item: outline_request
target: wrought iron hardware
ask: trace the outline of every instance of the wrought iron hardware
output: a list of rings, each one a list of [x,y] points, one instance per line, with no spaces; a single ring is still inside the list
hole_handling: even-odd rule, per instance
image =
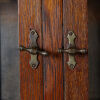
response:
[[[67,48],[69,49],[58,49],[58,52],[61,53],[68,53],[69,58],[68,65],[71,66],[69,67],[73,69],[75,67],[76,63],[75,58],[75,54],[79,54],[77,53],[82,54],[86,54],[87,52],[87,50],[85,49],[80,49],[82,50],[77,49],[75,43],[76,35],[71,31],[69,31],[67,36],[69,43],[68,42],[68,47]]]
[[[19,48],[21,51],[26,51],[30,53],[31,54],[31,58],[30,63],[31,67],[35,69],[36,68],[38,67],[39,63],[38,58],[38,54],[45,56],[49,55],[48,54],[47,52],[38,48],[37,39],[38,39],[38,35],[35,30],[31,30],[29,38],[30,40],[29,47],[25,47],[21,45]]]

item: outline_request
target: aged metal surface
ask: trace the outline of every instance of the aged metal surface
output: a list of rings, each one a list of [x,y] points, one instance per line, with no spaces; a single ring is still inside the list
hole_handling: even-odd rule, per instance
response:
[[[80,49],[82,50],[77,49],[75,42],[76,36],[72,31],[69,31],[67,36],[68,40],[68,44],[67,49],[59,49],[58,52],[61,53],[68,53],[69,59],[69,61],[67,62],[70,68],[73,68],[71,69],[75,68],[76,63],[75,56],[75,55],[79,53],[80,54],[86,54],[87,52],[87,50],[85,49]]]
[[[26,51],[30,53],[31,54],[31,58],[30,62],[29,62],[31,67],[34,69],[38,67],[39,63],[38,58],[38,54],[40,54],[46,56],[49,54],[45,51],[40,50],[38,47],[37,41],[38,37],[38,35],[36,31],[35,30],[31,30],[29,38],[30,40],[29,47],[25,48],[27,47],[21,46],[18,48],[22,51]]]

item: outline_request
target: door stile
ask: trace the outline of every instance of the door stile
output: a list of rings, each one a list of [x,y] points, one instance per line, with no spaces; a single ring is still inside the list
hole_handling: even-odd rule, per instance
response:
[[[88,49],[88,33],[87,28],[88,30],[87,21],[88,17],[87,16],[87,0],[63,0],[63,22],[64,38],[64,47],[67,48],[67,44],[68,42],[67,37],[66,37],[69,31],[73,31],[76,35],[77,36],[76,40],[76,44],[79,49],[81,48],[85,48]],[[64,94],[65,100],[88,100],[88,55],[76,55],[76,60],[77,64],[74,69],[72,69],[67,65],[68,58],[67,54],[64,54],[64,81],[65,79],[64,86],[65,89]]]
[[[43,57],[43,61],[44,75],[44,100],[64,100],[63,95],[63,67],[62,58],[62,54],[57,53],[58,48],[61,48],[62,46],[62,31],[63,33],[62,26],[62,0],[42,0],[42,15],[43,31],[43,48],[49,52],[49,56],[47,57]]]
[[[43,71],[42,60],[42,56],[39,56],[39,61],[40,63],[37,69],[32,69],[29,63],[30,58],[30,54],[26,52],[21,52],[20,55],[20,92],[21,100],[43,100]],[[19,45],[25,45],[23,46],[28,47],[29,45],[29,38],[30,30],[35,29],[39,36],[38,41],[38,43],[39,47],[42,48],[42,37],[41,24],[42,26],[41,17],[41,0],[19,0],[18,6],[19,12]]]

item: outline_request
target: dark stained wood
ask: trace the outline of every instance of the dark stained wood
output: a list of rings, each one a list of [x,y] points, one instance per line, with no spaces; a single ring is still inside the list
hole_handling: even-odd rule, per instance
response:
[[[34,70],[31,68],[29,64],[30,54],[29,54],[25,52],[21,52],[20,55],[20,90],[21,100],[43,100],[43,77],[42,62],[42,58],[43,57],[39,56],[40,66],[39,64],[38,69]],[[27,47],[29,44],[29,38],[30,28],[35,29],[39,35],[39,40],[38,38],[39,46],[41,49],[42,47],[42,40],[41,23],[41,0],[19,0],[18,6],[19,10],[19,45],[23,45]]]
[[[62,0],[42,0],[42,13],[43,29],[43,48],[48,51],[49,51],[49,56],[47,57],[43,57],[44,76],[44,100],[62,100],[64,99],[63,92],[63,72],[62,59],[62,55],[57,53],[57,49],[62,47]]]
[[[30,67],[29,62],[30,56],[29,54],[25,52],[21,52],[20,55],[20,88],[21,100],[88,100],[88,56],[78,55],[76,57],[77,65],[75,69],[70,69],[67,64],[68,57],[67,54],[64,54],[64,62],[63,59],[62,54],[57,53],[58,48],[61,48],[63,45],[63,36],[64,38],[64,48],[67,48],[67,42],[68,44],[67,38],[62,34],[66,35],[71,29],[77,36],[76,43],[78,48],[87,48],[88,50],[87,31],[87,0],[42,0],[42,3],[41,0],[19,0],[19,44],[27,47],[29,44],[29,36],[30,28],[34,29],[38,32],[39,36],[38,42],[41,49],[43,45],[43,49],[49,52],[49,56],[45,57],[43,57],[39,56],[40,65],[39,65],[38,69],[34,70]]]
[[[64,35],[66,35],[70,30],[74,31],[74,32],[77,36],[76,43],[78,48],[87,48],[88,50],[88,38],[87,33],[88,35],[87,28],[88,30],[87,25],[87,0],[63,0],[63,23]],[[77,55],[76,58],[77,64],[75,69],[71,70],[68,66],[66,62],[67,62],[68,58],[68,57],[65,53],[64,58],[64,77],[65,83],[64,81],[65,92],[64,90],[65,94],[65,100],[88,100],[88,57],[87,55],[83,56],[81,55]],[[67,47],[67,42],[68,42],[65,36],[64,38],[64,45],[66,49]]]

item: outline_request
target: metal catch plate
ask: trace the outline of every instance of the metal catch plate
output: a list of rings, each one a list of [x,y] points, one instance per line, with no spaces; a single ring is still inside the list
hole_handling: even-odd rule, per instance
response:
[[[69,41],[68,50],[65,51],[68,53],[69,57],[68,66],[69,64],[70,68],[73,68],[71,69],[75,68],[76,64],[77,64],[75,58],[75,54],[81,53],[82,54],[86,54],[87,52],[87,50],[85,49],[80,49],[82,50],[77,49],[76,45],[75,44],[76,35],[73,33],[75,32],[69,31],[67,37]]]
[[[37,48],[38,48],[37,39],[38,39],[38,35],[35,30],[31,30],[29,38],[30,40],[29,46],[34,49]],[[38,55],[36,54],[32,55],[34,54],[31,54],[31,58],[30,62],[29,62],[32,68],[35,69],[38,67],[39,63],[38,59]]]
[[[31,30],[29,37],[30,41],[29,43],[29,47],[20,46],[20,50],[22,51],[26,51],[31,54],[31,58],[30,62],[29,62],[32,68],[35,69],[38,67],[39,63],[38,58],[38,54],[45,56],[49,55],[48,54],[46,51],[39,49],[37,42],[38,36],[37,32],[35,30]]]
[[[68,47],[67,48],[72,50],[72,48],[76,48],[75,42],[76,36],[72,31],[69,31],[67,37],[69,41]],[[72,68],[73,69],[75,67],[76,63],[75,58],[73,54],[68,54],[69,56],[69,61],[67,62],[71,69]]]
[[[75,57],[75,55],[79,53],[84,54],[88,53],[87,52],[87,50],[85,49],[80,49],[82,50],[77,49],[75,43],[76,35],[71,31],[69,31],[67,35],[68,40],[68,44],[67,49],[58,49],[58,52],[63,53],[68,53],[69,59],[68,63],[67,61],[68,64],[71,69],[75,68],[76,64]]]

